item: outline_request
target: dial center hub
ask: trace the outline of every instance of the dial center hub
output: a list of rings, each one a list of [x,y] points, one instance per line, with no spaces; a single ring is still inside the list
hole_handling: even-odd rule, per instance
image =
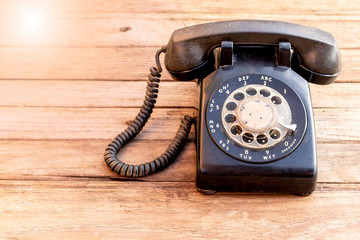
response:
[[[237,114],[241,123],[241,125],[250,130],[261,131],[265,131],[270,128],[273,124],[275,120],[275,110],[270,103],[261,99],[257,97],[250,97],[238,108],[238,112]]]

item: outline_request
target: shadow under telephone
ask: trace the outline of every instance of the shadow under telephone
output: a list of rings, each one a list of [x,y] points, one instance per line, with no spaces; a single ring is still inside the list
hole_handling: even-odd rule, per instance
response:
[[[194,122],[196,130],[196,186],[199,191],[209,194],[219,191],[292,193],[305,196],[313,192],[316,186],[317,168],[314,123],[308,82],[319,84],[331,84],[341,71],[341,62],[340,53],[333,36],[329,33],[309,27],[284,22],[249,20],[238,21],[226,21],[197,25],[176,30],[171,37],[167,45],[162,47],[155,55],[157,67],[151,68],[144,103],[138,114],[129,127],[117,136],[108,146],[105,152],[105,161],[109,168],[124,177],[142,177],[159,171],[173,162],[184,144]],[[161,70],[159,55],[165,51],[165,67],[174,79],[187,81],[198,79],[201,90],[199,112],[197,117],[185,116],[174,139],[164,153],[153,161],[137,165],[127,164],[117,158],[117,152],[140,132],[149,118],[156,101]]]

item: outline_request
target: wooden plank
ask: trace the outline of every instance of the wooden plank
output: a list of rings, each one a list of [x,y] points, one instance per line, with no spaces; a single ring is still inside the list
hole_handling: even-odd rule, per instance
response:
[[[360,11],[358,2],[355,0],[346,1],[346,4],[338,0],[322,0],[307,4],[300,0],[295,0],[290,3],[279,0],[275,0],[271,2],[263,1],[256,1],[252,2],[233,0],[228,0],[225,5],[215,1],[200,1],[196,4],[192,4],[188,1],[184,0],[174,1],[159,0],[155,1],[141,1],[121,0],[123,1],[109,0],[105,1],[93,0],[84,1],[58,0],[49,1],[43,0],[36,0],[31,2],[34,5],[51,12],[56,16],[80,16],[84,17],[88,16],[99,17],[113,17],[123,13],[142,14],[147,13],[164,18],[165,17],[171,15],[177,18],[185,17],[190,18],[201,16],[221,16],[238,17],[239,13],[246,16],[286,15],[290,16],[307,15],[311,17],[321,18],[323,16],[329,17],[335,16],[341,19],[348,19],[344,17],[353,17],[358,16]],[[13,1],[0,0],[0,11],[3,15],[18,13],[21,6],[28,6],[29,2],[25,0],[11,0]]]
[[[109,142],[108,140],[57,140],[51,141],[41,140],[37,141],[29,140],[19,140],[15,141],[1,141],[0,148],[0,179],[15,180],[45,180],[58,178],[62,181],[72,177],[83,179],[89,178],[100,179],[104,178],[119,179],[119,176],[109,170],[103,161],[103,153],[105,148]],[[358,157],[360,154],[360,144],[343,144],[339,143],[329,144],[317,143],[318,171],[318,183],[360,183],[360,166],[358,163]],[[165,170],[159,173],[139,179],[139,181],[152,181],[167,182],[171,181],[184,182],[195,181],[195,144],[193,140],[187,142],[184,149],[178,157],[176,161]],[[158,156],[166,149],[170,141],[152,140],[143,139],[141,140],[136,139],[127,146],[120,152],[118,157],[127,163],[138,164],[155,159]]]
[[[358,133],[360,129],[359,120],[360,122],[360,109],[314,109],[315,128],[316,132],[316,138],[318,142],[335,143],[341,142],[354,144],[355,143],[359,143],[360,138]]]
[[[197,193],[193,183],[179,183],[92,181],[88,179],[84,181],[76,181],[69,179],[69,181],[0,181],[1,195],[0,208],[2,212],[0,216],[0,231],[4,239],[23,239],[114,239],[114,235],[123,239],[169,239],[169,235],[174,239],[303,239],[323,239],[331,235],[331,239],[356,239],[360,233],[359,217],[360,191],[358,184],[322,184],[314,194],[305,198],[289,195],[275,195],[219,194],[212,196]]]
[[[161,46],[167,43],[173,31],[180,28],[193,25],[221,20],[238,19],[249,19],[242,17],[232,17],[225,15],[221,18],[214,16],[210,16],[204,19],[176,19],[171,14],[164,18],[158,18],[154,19],[154,14],[144,15],[122,14],[117,17],[113,18],[54,18],[42,20],[44,25],[27,27],[27,20],[21,20],[20,23],[13,23],[19,20],[15,16],[15,20],[11,18],[0,18],[0,25],[3,29],[0,40],[0,46],[13,47],[25,46],[69,47],[118,47],[141,46],[153,47]],[[281,18],[281,20],[313,27],[327,31],[333,34],[341,48],[360,48],[360,32],[358,27],[360,20],[340,21],[338,19],[322,21],[315,19],[309,20],[307,15],[305,19],[296,20]],[[268,20],[279,20],[279,16],[273,15]],[[123,29],[129,29],[127,32]],[[346,28],[346,34],[343,33]]]
[[[328,85],[322,85],[310,84],[310,88],[312,100],[312,103],[315,108],[360,108],[360,93],[357,91],[360,91],[360,84],[356,83],[341,83],[336,81],[334,84]],[[346,95],[346,101],[342,100]]]
[[[155,65],[154,56],[159,47],[152,47],[146,48],[142,47],[124,48],[20,48],[6,48],[2,47],[0,50],[1,59],[0,57],[0,79],[9,79],[13,80],[26,79],[35,79],[39,80],[43,79],[92,80],[146,80],[150,67]],[[360,57],[360,50],[356,49],[354,50],[342,50],[343,70],[336,82],[359,82],[360,68],[358,61]],[[166,70],[163,71],[162,80],[167,80],[171,79]]]
[[[121,131],[127,127],[126,122],[133,120],[137,114],[139,110],[138,108],[73,108],[25,107],[5,107],[0,109],[1,114],[0,125],[0,139],[108,139],[112,139]],[[150,140],[159,139],[169,140],[173,138],[180,124],[180,121],[185,114],[192,115],[196,112],[194,108],[160,108],[155,110],[142,133],[137,138],[141,139],[149,134]]]
[[[69,81],[59,80],[55,81],[39,80],[4,80],[0,82],[0,95],[2,99],[0,106],[38,106],[77,107],[140,107],[143,103],[145,93],[146,81]],[[330,85],[319,85],[311,84],[311,93],[314,107],[321,108],[360,108],[360,84],[337,83]],[[197,107],[199,96],[199,88],[195,82],[164,81],[160,83],[159,93],[156,105],[158,107]],[[343,96],[347,96],[345,101],[339,101]]]
[[[105,80],[117,79],[146,80],[149,73],[149,68],[155,65],[154,56],[159,47],[149,48],[34,48],[6,48],[0,48],[1,61],[0,70],[2,79],[65,79],[76,80],[80,79],[87,80],[98,79]],[[169,75],[164,74],[163,77],[169,79]]]
[[[0,148],[0,157],[1,161],[0,170],[0,179],[25,179],[29,180],[40,179],[50,179],[59,178],[66,181],[67,178],[76,177],[80,179],[92,178],[96,179],[105,178],[117,179],[120,177],[111,171],[104,162],[104,151],[110,140],[80,140],[58,141],[21,141],[1,141]],[[194,141],[188,141],[183,150],[174,163],[160,173],[139,179],[139,181],[195,181],[195,145]],[[119,153],[118,157],[127,163],[138,164],[150,161],[162,154],[169,144],[171,140],[140,140],[136,139],[130,143]]]
[[[349,182],[347,183],[356,182],[360,182],[360,165],[356,162],[358,162],[358,157],[360,154],[360,144],[355,143],[349,144],[331,143],[333,144],[323,143],[318,143],[317,146],[318,172],[318,182],[326,182],[330,183],[337,182]]]
[[[0,123],[0,139],[107,139],[111,139],[126,127],[126,122],[134,119],[138,111],[138,108],[60,108],[32,107],[28,108],[24,107],[2,107],[0,110],[1,114]],[[359,130],[360,113],[360,109],[356,108],[344,109],[343,108],[335,109],[314,109],[315,120],[317,139],[320,142],[334,143],[338,142],[351,143],[360,142]],[[144,132],[137,137],[140,139],[146,138],[151,139],[163,139],[167,140],[172,139],[179,125],[181,118],[186,114],[196,116],[196,110],[192,108],[157,108],[154,112],[146,126]]]
[[[86,107],[139,107],[143,104],[146,88],[146,81],[83,81],[59,80],[55,81],[39,80],[4,80],[0,82],[0,94],[2,98],[0,106],[29,106]],[[160,83],[159,93],[156,104],[157,107],[197,107],[197,103],[199,96],[196,82],[165,81]],[[359,95],[360,93],[360,83],[359,85]]]

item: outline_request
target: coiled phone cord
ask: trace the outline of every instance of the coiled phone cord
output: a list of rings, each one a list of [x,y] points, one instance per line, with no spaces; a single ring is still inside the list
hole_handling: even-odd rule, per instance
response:
[[[134,178],[146,176],[157,172],[169,166],[175,159],[183,147],[189,134],[191,127],[195,120],[195,119],[187,115],[184,116],[175,137],[162,155],[152,161],[136,165],[126,163],[118,159],[116,155],[122,147],[123,147],[140,133],[150,116],[155,106],[162,69],[159,57],[162,52],[166,52],[166,46],[158,50],[155,56],[155,59],[157,67],[151,67],[147,82],[147,88],[144,102],[138,114],[128,127],[117,136],[115,138],[107,147],[104,155],[104,159],[108,167],[113,171],[124,177],[129,177]]]

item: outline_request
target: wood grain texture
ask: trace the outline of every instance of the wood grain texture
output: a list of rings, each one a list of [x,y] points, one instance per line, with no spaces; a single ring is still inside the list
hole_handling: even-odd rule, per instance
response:
[[[139,111],[139,108],[62,108],[36,107],[32,108],[20,107],[15,108],[11,107],[5,107],[0,109],[2,110],[2,115],[0,127],[0,139],[80,139],[112,139],[121,131],[127,127],[127,122],[133,120]],[[140,139],[149,136],[149,139],[163,139],[168,140],[173,138],[180,124],[180,120],[187,114],[195,117],[195,109],[191,108],[159,108],[153,113],[142,134],[136,137]]]
[[[57,80],[53,81],[41,80],[4,80],[0,82],[0,94],[4,100],[0,102],[0,106],[12,106],[35,107],[41,106],[48,107],[95,107],[99,108],[120,107],[136,107],[140,108],[143,103],[147,84],[146,81],[110,81],[92,80],[94,81],[82,80],[75,81],[69,80]],[[164,81],[160,83],[159,92],[156,104],[156,107],[198,107],[199,91],[195,82]],[[360,93],[360,83],[359,88],[354,90]]]
[[[111,239],[115,238],[128,239],[248,239],[318,239],[330,235],[332,239],[357,238],[360,232],[359,213],[360,196],[358,184],[337,185],[321,184],[316,195],[304,198],[288,195],[233,195],[219,194],[209,196],[198,193],[194,188],[194,183],[178,182],[173,183],[92,181],[88,179],[82,181],[69,179],[64,181],[1,181],[1,199],[0,232],[9,238],[32,239]]]

